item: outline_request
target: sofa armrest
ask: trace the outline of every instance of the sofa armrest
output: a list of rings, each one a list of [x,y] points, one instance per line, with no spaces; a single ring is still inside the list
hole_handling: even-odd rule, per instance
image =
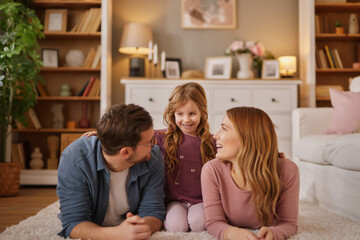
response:
[[[324,108],[297,108],[293,110],[292,115],[292,148],[294,153],[294,147],[297,141],[302,137],[309,135],[318,134],[322,134],[326,129],[329,123],[331,117],[332,109],[334,109],[330,107]],[[296,160],[295,156],[293,153],[293,159]]]

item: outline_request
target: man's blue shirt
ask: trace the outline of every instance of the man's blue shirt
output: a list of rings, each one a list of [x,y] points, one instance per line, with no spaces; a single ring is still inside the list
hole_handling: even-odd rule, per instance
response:
[[[109,200],[110,182],[110,174],[106,166],[101,150],[101,146],[100,142],[96,136],[79,138],[62,152],[58,169],[58,175],[57,194],[60,200],[60,212],[59,217],[62,222],[63,230],[58,234],[65,238],[69,237],[72,230],[76,225],[82,222],[89,221],[101,225],[105,217]],[[130,212],[141,217],[150,216],[155,217],[163,221],[165,215],[163,183],[164,185],[164,165],[159,147],[155,145],[151,151],[151,158],[149,161],[136,164],[129,169],[129,174],[127,186],[128,203],[130,208]]]

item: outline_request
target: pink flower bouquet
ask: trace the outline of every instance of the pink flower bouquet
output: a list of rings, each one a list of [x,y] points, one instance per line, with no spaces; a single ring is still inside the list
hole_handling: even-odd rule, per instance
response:
[[[242,41],[236,40],[229,45],[225,51],[225,55],[234,55],[244,53],[251,53],[253,57],[253,66],[256,71],[258,76],[262,75],[261,74],[261,71],[263,59],[273,59],[275,58],[273,54],[270,51],[266,50],[264,46],[260,43],[256,43],[253,41]]]

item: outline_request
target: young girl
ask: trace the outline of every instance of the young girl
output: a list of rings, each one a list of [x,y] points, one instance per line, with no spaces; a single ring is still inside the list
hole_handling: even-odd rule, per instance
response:
[[[156,144],[160,147],[165,164],[166,175],[165,182],[165,201],[167,214],[164,223],[164,229],[173,232],[186,232],[189,230],[196,232],[200,232],[205,230],[205,222],[200,179],[201,171],[203,164],[215,157],[215,141],[210,133],[208,119],[206,93],[200,84],[194,82],[190,82],[176,87],[169,98],[169,102],[164,113],[164,121],[168,129],[155,130]],[[96,135],[96,131],[83,134],[86,136]]]
[[[159,130],[155,131],[155,137],[164,157],[166,170],[165,189],[166,218],[164,222],[164,229],[168,231],[177,232],[187,232],[189,229],[195,232],[205,231],[205,227],[204,210],[202,200],[200,177],[201,171],[203,164],[215,157],[215,149],[214,140],[210,132],[208,121],[206,94],[201,85],[194,82],[190,82],[176,87],[169,99],[169,103],[164,112],[164,121],[168,129]]]
[[[262,110],[250,107],[238,107],[227,110],[226,115],[222,121],[221,128],[215,135],[217,150],[216,159],[205,164],[202,170],[201,179],[207,230],[211,234],[219,239],[256,239],[277,240],[287,238],[297,232],[297,227],[299,192],[299,174],[297,165],[291,161],[279,155],[276,135],[273,124],[269,116]],[[257,235],[247,229],[260,229]]]

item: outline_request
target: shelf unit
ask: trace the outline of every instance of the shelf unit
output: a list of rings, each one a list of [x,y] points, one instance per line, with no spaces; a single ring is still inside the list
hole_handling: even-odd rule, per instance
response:
[[[319,106],[331,106],[329,97],[316,97],[316,87],[320,85],[338,85],[342,86],[344,90],[349,90],[349,78],[360,75],[360,69],[352,69],[352,63],[360,60],[358,54],[358,46],[360,38],[360,34],[348,34],[349,17],[351,13],[360,14],[360,3],[317,3],[313,0],[303,0],[299,2],[299,36],[300,74],[300,78],[304,79],[302,94],[302,106],[308,106],[312,107]],[[341,69],[324,69],[316,68],[316,54],[318,49],[326,45],[331,49],[337,48],[344,67]],[[329,32],[325,33],[315,33],[315,17],[316,13],[320,16],[326,16]],[[341,21],[345,29],[345,34],[335,34],[334,29],[335,21]]]
[[[44,48],[58,49],[59,57],[59,67],[46,67],[42,68],[40,74],[44,80],[50,96],[38,96],[34,109],[42,125],[42,129],[27,129],[23,130],[13,129],[12,142],[26,142],[28,154],[25,165],[29,166],[30,159],[29,154],[33,151],[35,147],[39,147],[43,155],[44,169],[38,170],[26,169],[21,172],[20,184],[25,185],[53,185],[57,183],[57,171],[53,169],[46,169],[46,160],[50,157],[50,153],[47,141],[48,136],[54,135],[59,137],[59,150],[56,157],[60,159],[60,138],[62,133],[81,133],[92,130],[101,114],[111,103],[111,30],[112,2],[107,0],[98,1],[92,0],[83,1],[73,0],[62,1],[46,0],[35,0],[30,4],[44,25],[45,9],[68,9],[66,32],[53,32],[45,34],[45,39],[39,40],[40,50]],[[67,67],[65,63],[65,57],[70,49],[79,49],[84,53],[85,57],[91,47],[96,47],[101,44],[101,66],[96,68]],[[93,33],[87,33],[69,32],[80,18],[81,14],[92,7],[101,8],[102,17],[100,31]],[[101,84],[100,97],[82,97],[76,96],[83,86],[93,76],[101,79]],[[59,103],[63,104],[64,128],[58,129],[52,128],[53,124],[53,116],[50,110],[53,103]],[[82,105],[87,103],[87,116],[90,121],[90,128],[85,128],[65,129],[66,122],[71,120],[76,122],[78,128],[78,123],[82,115]],[[61,84],[66,84],[70,85],[72,96],[66,97],[59,96]]]

